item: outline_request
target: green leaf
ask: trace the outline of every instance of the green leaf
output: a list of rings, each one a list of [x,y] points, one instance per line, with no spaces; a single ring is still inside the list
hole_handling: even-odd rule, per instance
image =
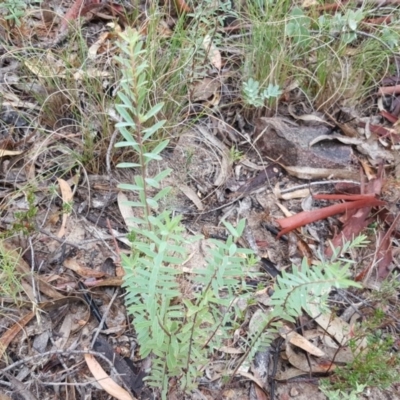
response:
[[[157,201],[151,198],[147,198],[146,201],[149,206],[154,209],[158,209],[158,205]]]
[[[169,144],[169,140],[163,140],[165,141],[161,141],[153,150],[152,153],[154,154],[158,154],[162,152],[168,145]]]
[[[146,165],[148,161],[153,160],[162,160],[162,157],[157,154],[151,153],[144,153],[143,156],[144,156],[146,160]]]
[[[160,186],[159,181],[155,180],[157,179],[149,178],[145,178],[145,180],[147,184],[148,185],[155,188],[159,188]]]
[[[123,190],[135,191],[139,191],[143,190],[143,185],[136,185],[130,184],[122,183],[118,185],[119,188]]]
[[[135,108],[134,107],[133,103],[130,97],[129,97],[123,92],[119,91],[117,95],[123,103],[123,105],[120,104],[116,106],[117,111],[123,116],[121,113],[121,110],[127,112],[126,108],[131,109]],[[129,119],[126,120],[129,121]]]
[[[131,132],[123,126],[118,128],[120,132],[127,142],[132,143],[137,143],[131,134]]]
[[[125,163],[121,163],[117,164],[117,168],[133,168],[140,167],[141,165],[137,163],[123,162]]]
[[[143,118],[142,122],[146,122],[146,121],[154,116],[163,108],[164,104],[165,103],[161,102],[157,104],[150,109]]]
[[[238,230],[235,228],[233,226],[230,222],[223,220],[223,223],[224,225],[232,236],[237,237],[239,237],[240,236]]]
[[[171,192],[172,188],[170,187],[165,187],[156,194],[153,198],[155,201],[159,201],[161,199],[165,197]]]
[[[143,130],[142,132],[143,136],[143,141],[144,141],[148,140],[151,136],[161,128],[163,127],[166,121],[167,120],[162,120],[155,123],[152,127],[144,129]]]

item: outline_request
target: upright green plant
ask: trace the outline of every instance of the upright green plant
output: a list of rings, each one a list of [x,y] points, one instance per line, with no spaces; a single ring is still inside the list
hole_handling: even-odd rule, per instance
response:
[[[5,9],[5,20],[10,21],[12,26],[16,25],[17,26],[21,26],[21,22],[20,19],[25,15],[25,11],[27,7],[26,1],[18,0],[4,0],[0,6],[0,7]]]
[[[138,199],[127,203],[138,209],[137,216],[131,221],[134,225],[131,236],[132,252],[130,256],[123,256],[122,263],[125,270],[126,303],[128,312],[132,315],[142,357],[153,355],[151,373],[148,379],[149,384],[162,389],[162,397],[166,398],[169,378],[173,376],[179,377],[181,388],[187,391],[196,386],[196,380],[201,372],[200,367],[206,365],[210,353],[214,347],[219,347],[229,332],[228,322],[233,318],[233,302],[239,290],[246,290],[245,283],[247,258],[240,257],[238,253],[249,254],[249,250],[238,250],[234,238],[240,236],[244,228],[244,220],[236,227],[226,224],[231,234],[225,243],[215,242],[209,253],[207,265],[194,272],[193,283],[201,285],[202,290],[194,293],[188,298],[183,297],[178,278],[183,275],[183,264],[187,255],[187,245],[201,237],[186,237],[179,217],[171,217],[170,212],[160,210],[159,203],[169,192],[169,187],[161,188],[163,179],[171,172],[167,168],[154,177],[148,177],[147,168],[150,162],[160,160],[160,152],[169,144],[166,139],[154,145],[154,139],[165,121],[150,123],[164,105],[160,102],[149,109],[147,102],[148,87],[146,52],[142,46],[139,35],[131,30],[123,34],[119,47],[122,53],[117,58],[122,67],[122,76],[118,98],[122,102],[115,107],[123,120],[117,126],[124,139],[117,147],[129,146],[137,156],[137,162],[123,163],[119,167],[138,168],[139,174],[134,177],[134,184],[121,184],[120,188],[133,192]]]
[[[124,139],[116,147],[130,147],[136,156],[134,162],[119,164],[123,168],[135,168],[134,184],[121,184],[119,188],[132,192],[133,201],[126,202],[137,210],[132,221],[132,231],[130,237],[132,249],[130,256],[122,256],[122,264],[125,270],[126,305],[136,332],[142,357],[152,356],[151,373],[147,379],[150,385],[161,389],[161,398],[166,399],[170,377],[177,377],[182,390],[187,392],[196,387],[198,379],[215,349],[219,349],[233,334],[234,322],[239,314],[235,309],[235,301],[238,296],[250,297],[251,293],[245,282],[245,277],[249,275],[249,267],[256,262],[251,250],[237,248],[236,240],[244,231],[245,221],[239,221],[236,227],[225,222],[229,235],[226,242],[212,241],[206,259],[205,265],[193,270],[190,279],[184,276],[183,265],[188,253],[188,244],[200,240],[200,236],[187,236],[179,217],[172,217],[168,210],[162,210],[159,204],[171,189],[163,186],[163,180],[171,171],[166,168],[152,178],[148,173],[148,165],[161,159],[160,153],[168,144],[167,140],[160,140],[158,132],[166,121],[156,121],[157,115],[164,104],[159,103],[152,106],[148,104],[148,91],[152,84],[148,82],[148,56],[137,33],[129,30],[122,35],[119,45],[120,55],[116,58],[122,68],[122,77],[118,94],[119,104],[115,106],[122,120],[116,125]],[[249,336],[243,360],[252,356],[259,347],[267,345],[273,340],[276,325],[282,318],[293,322],[311,303],[323,309],[331,286],[346,288],[356,284],[348,279],[349,262],[341,262],[336,251],[335,259],[310,269],[305,261],[300,269],[294,266],[291,273],[282,272],[282,276],[277,278],[274,294],[271,299],[271,309]],[[185,281],[186,285],[194,284],[201,289],[185,295],[180,283]],[[343,249],[362,243],[361,239]]]

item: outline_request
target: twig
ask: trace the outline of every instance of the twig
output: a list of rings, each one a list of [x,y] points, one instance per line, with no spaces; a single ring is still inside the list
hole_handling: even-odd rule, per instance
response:
[[[44,357],[56,355],[65,356],[69,356],[72,354],[80,355],[89,354],[100,357],[107,362],[110,367],[115,371],[113,364],[104,354],[97,352],[89,350],[53,350],[28,357],[13,363],[4,368],[0,370],[0,376],[6,372],[13,370],[18,367],[26,364],[30,362]]]
[[[38,231],[43,234],[53,239],[62,244],[70,245],[71,246],[78,249],[82,249],[82,246],[79,245],[75,243],[69,242],[61,238],[59,238],[51,233],[41,228],[37,228]]]
[[[111,178],[111,152],[118,134],[120,130],[116,129],[115,129],[110,139],[109,145],[107,149],[106,156],[106,169],[107,173]]]
[[[318,181],[296,186],[281,190],[280,193],[283,194],[289,193],[295,191],[303,189],[305,189],[311,186],[315,186],[331,184],[347,183],[356,185],[360,185],[360,182],[352,180],[330,180],[332,181],[326,180],[328,181]]]
[[[38,304],[39,302],[37,290],[34,276],[35,266],[35,257],[34,250],[31,237],[29,237],[29,244],[31,255],[31,269],[32,287],[34,299],[35,303]]]
[[[112,237],[114,243],[116,254],[118,259],[117,259],[116,263],[118,263],[118,265],[122,265],[121,264],[120,250],[112,229],[109,219],[107,217],[106,222],[107,220],[107,225]]]
[[[115,292],[109,303],[109,304],[103,315],[98,327],[96,329],[91,342],[90,348],[93,348],[94,344],[96,341],[99,334],[102,329],[105,322],[107,316],[111,308],[111,307],[115,300],[118,294],[118,290],[115,290]]]
[[[63,239],[57,237],[49,232],[44,230],[40,228],[36,229],[41,233],[53,239],[62,244],[70,245],[71,246],[80,250],[85,248],[84,246],[89,243],[108,240],[114,240],[120,238],[125,238],[128,234],[112,235],[106,236],[99,238],[88,239],[83,241],[81,241],[79,245],[76,243],[70,242]]]

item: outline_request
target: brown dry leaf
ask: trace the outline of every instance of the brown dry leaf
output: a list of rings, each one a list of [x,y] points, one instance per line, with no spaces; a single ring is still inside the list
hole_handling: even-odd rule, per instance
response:
[[[317,339],[320,344],[319,348],[325,353],[325,358],[338,363],[344,363],[346,364],[354,360],[354,356],[352,350],[347,346],[340,346],[328,335],[322,329],[318,328],[319,329],[312,329],[304,332],[304,337],[309,340]]]
[[[219,70],[222,68],[222,59],[221,55],[219,51],[212,41],[212,39],[209,34],[204,37],[203,44],[203,46],[211,63]]]
[[[165,20],[160,20],[160,21],[157,27],[157,33],[160,38],[168,38],[172,37],[173,32],[170,28]]]
[[[289,114],[296,120],[301,120],[307,122],[315,122],[325,124],[333,127],[336,126],[328,122],[322,118],[314,114],[306,114],[300,115],[296,114],[294,104],[290,104],[288,107]]]
[[[13,93],[4,92],[0,95],[2,95],[2,101],[1,103],[3,107],[9,106],[12,107],[19,108],[23,108],[33,110],[41,110],[41,108],[38,104],[29,102],[25,100],[21,99]],[[6,98],[9,101],[5,101]]]
[[[68,313],[65,317],[61,326],[57,334],[57,338],[53,343],[54,348],[58,350],[63,350],[65,347],[70,337],[70,336],[72,329],[72,317],[70,313]]]
[[[60,188],[63,201],[63,206],[70,208],[72,200],[73,200],[73,193],[70,186],[69,185],[66,181],[60,178],[57,178]],[[60,229],[58,233],[57,232],[57,237],[62,238],[65,234],[66,226],[69,214],[71,213],[69,212],[64,211],[62,217],[62,224]]]
[[[177,184],[177,187],[196,205],[197,209],[201,211],[204,209],[203,205],[201,201],[194,190],[186,185],[182,184]]]
[[[0,157],[9,156],[19,155],[23,153],[23,151],[14,151],[2,149],[0,149]]]
[[[103,280],[92,282],[93,281],[88,282],[84,282],[86,287],[92,287],[111,286],[121,286],[122,284],[122,277],[111,277],[113,278],[108,278]]]
[[[14,392],[18,393],[18,398],[22,398],[25,400],[38,400],[38,399],[31,391],[27,389],[26,385],[24,383],[17,379],[12,375],[6,372],[5,371],[5,375],[11,384],[11,386],[14,391]]]
[[[135,215],[131,206],[127,204],[129,200],[126,195],[122,192],[119,192],[117,198],[118,206],[122,216],[128,229],[129,230],[137,227],[137,225],[133,222],[133,218],[135,218]]]
[[[67,30],[68,26],[68,24],[77,19],[80,14],[81,11],[85,2],[84,0],[75,0],[74,2],[66,13],[61,23],[59,33],[63,32]]]
[[[119,400],[136,400],[136,398],[132,397],[127,391],[120,386],[113,380],[109,376],[93,356],[89,354],[85,354],[84,358],[90,371],[96,380],[99,385],[110,395],[114,397]]]
[[[24,327],[27,323],[31,321],[31,319],[35,316],[35,312],[30,312],[18,321],[10,328],[6,330],[0,338],[0,360],[11,342],[15,337]]]
[[[307,8],[312,6],[316,6],[320,4],[319,3],[317,0],[304,0],[302,4],[303,9],[304,8]]]
[[[60,78],[65,78],[66,76],[65,72],[66,68],[65,64],[62,59],[57,59],[53,53],[49,50],[43,55],[39,57],[32,57],[24,60],[24,64],[32,73],[41,78],[55,77]]]
[[[106,275],[104,272],[100,271],[96,271],[90,268],[84,267],[79,264],[75,259],[69,258],[64,261],[63,264],[65,267],[72,270],[82,277],[89,277],[100,278],[105,276]]]
[[[196,102],[206,101],[210,99],[214,96],[219,92],[221,86],[221,82],[217,79],[207,77],[195,83],[191,95],[191,101]]]
[[[21,282],[27,295],[31,301],[35,301],[34,300],[33,290],[31,284],[31,268],[27,263],[20,255],[19,250],[21,249],[16,249],[12,244],[5,241],[2,241],[0,245],[2,246],[4,251],[6,251],[8,255],[13,257],[17,261],[16,268],[19,273],[23,274],[24,280]],[[35,281],[38,285],[40,292],[52,299],[60,299],[65,297],[57,291],[39,275],[34,274]]]
[[[240,370],[236,373],[246,378],[251,380],[252,381],[258,386],[263,389],[264,387],[264,385],[262,381],[254,376],[254,375],[250,373],[245,371]]]
[[[80,69],[73,74],[74,79],[76,80],[80,80],[88,78],[105,78],[110,77],[113,75],[111,73],[107,71],[103,71],[95,68],[87,68],[89,69],[82,70]]]
[[[61,294],[51,285],[38,275],[35,275],[35,280],[38,284],[39,289],[41,293],[45,294],[49,299],[55,299],[53,300],[63,299],[65,296]]]
[[[373,136],[368,139],[362,139],[353,137],[349,137],[340,135],[321,135],[310,142],[310,147],[322,141],[333,140],[337,140],[344,144],[352,145],[356,145],[358,151],[363,154],[367,156],[376,165],[383,161],[392,161],[394,158],[393,154],[389,151],[379,146],[379,142]]]
[[[217,175],[214,182],[214,186],[220,186],[225,184],[231,172],[231,167],[233,162],[229,155],[229,150],[226,145],[219,140],[214,136],[209,133],[206,129],[201,126],[196,126],[201,135],[205,138],[208,145],[212,144],[213,149],[218,149],[221,156],[220,165],[220,171]]]
[[[297,368],[293,367],[290,367],[284,370],[282,369],[278,371],[274,378],[276,380],[280,381],[284,381],[301,376],[305,375],[305,372]]]
[[[320,373],[325,373],[329,371],[333,371],[336,366],[330,361],[320,359],[316,359],[312,356],[306,357],[305,353],[295,352],[293,349],[291,344],[287,343],[286,346],[286,354],[291,365],[305,372]]]
[[[110,36],[110,32],[103,32],[99,37],[97,41],[94,43],[92,45],[89,49],[88,52],[88,59],[93,60],[96,58],[98,51],[100,48],[109,37]]]
[[[218,347],[217,351],[222,352],[229,354],[242,354],[245,352],[242,349],[238,348],[231,347],[227,346],[223,346],[219,348]]]
[[[344,168],[342,169],[318,168],[294,166],[295,167],[287,166],[288,167],[282,166],[285,169],[287,173],[300,179],[308,179],[306,180],[328,178],[333,179],[346,179],[357,180],[359,177],[359,172]]]
[[[317,357],[321,357],[325,356],[325,353],[317,347],[315,346],[308,340],[286,325],[284,325],[279,329],[279,333],[281,336],[283,338],[293,345],[300,348],[309,353]]]
[[[352,330],[349,324],[338,317],[326,313],[321,315],[320,309],[316,306],[310,303],[306,311],[315,321],[320,327],[330,335],[341,345],[346,345],[352,337]],[[366,338],[358,340],[357,351],[361,351],[362,349],[366,348],[367,344]]]

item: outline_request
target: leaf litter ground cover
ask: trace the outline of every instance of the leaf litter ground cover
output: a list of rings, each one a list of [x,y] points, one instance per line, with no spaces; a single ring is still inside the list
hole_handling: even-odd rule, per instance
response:
[[[161,398],[161,389],[145,383],[157,355],[142,356],[134,324],[125,307],[121,258],[131,253],[136,219],[143,217],[128,202],[138,202],[139,195],[122,189],[118,185],[132,183],[138,168],[116,169],[117,163],[138,163],[135,151],[113,147],[120,139],[121,115],[115,111],[121,84],[121,65],[117,63],[119,34],[132,27],[141,35],[149,90],[144,101],[150,107],[165,102],[152,119],[166,122],[145,154],[151,154],[165,138],[170,140],[161,157],[147,164],[148,180],[170,167],[173,173],[162,180],[161,187],[173,187],[159,206],[183,218],[188,256],[180,266],[180,294],[173,302],[201,315],[193,300],[203,288],[196,285],[195,271],[228,239],[229,229],[221,223],[227,220],[233,228],[243,218],[247,226],[232,248],[253,249],[257,263],[246,279],[248,292],[236,293],[234,319],[219,325],[213,336],[226,333],[215,348],[207,338],[209,358],[196,365],[196,386],[183,393],[181,384],[186,372],[166,377],[167,399],[258,398],[399,398],[399,389],[399,216],[399,39],[398,11],[396,3],[372,3],[366,6],[343,3],[215,2],[156,4],[81,0],[73,2],[5,2],[0,5],[0,104],[1,208],[1,391],[4,398],[65,398],[69,397],[134,399]],[[294,286],[315,278],[326,261],[332,259],[333,283],[347,267],[355,288],[314,291],[314,297],[327,296],[328,308],[298,304],[299,312],[293,320],[274,318],[268,343],[257,347],[252,341],[267,315],[271,315],[285,282]],[[361,233],[369,243],[362,246],[348,246]],[[222,304],[213,311],[223,311],[224,287],[215,288]],[[198,327],[206,332],[208,314]],[[200,232],[204,239],[189,242]]]

